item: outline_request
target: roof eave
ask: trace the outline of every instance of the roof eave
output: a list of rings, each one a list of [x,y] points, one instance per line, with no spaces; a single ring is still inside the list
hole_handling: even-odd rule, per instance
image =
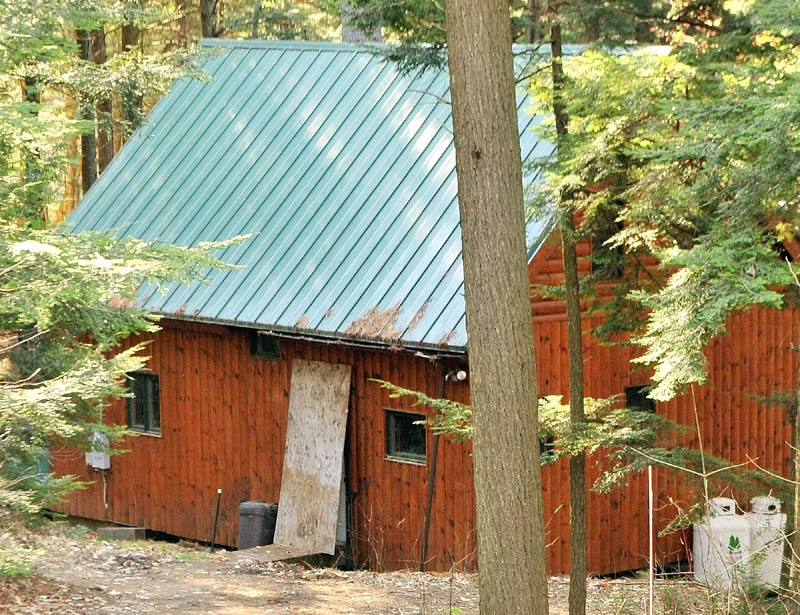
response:
[[[462,356],[467,354],[467,346],[456,346],[409,341],[398,339],[386,339],[372,338],[340,333],[315,330],[306,330],[293,327],[286,327],[217,318],[197,317],[173,313],[155,312],[151,312],[166,319],[179,321],[221,325],[269,332],[279,334],[298,339],[309,339],[327,343],[338,343],[347,345],[367,347],[383,350],[419,351],[429,354],[455,356]]]

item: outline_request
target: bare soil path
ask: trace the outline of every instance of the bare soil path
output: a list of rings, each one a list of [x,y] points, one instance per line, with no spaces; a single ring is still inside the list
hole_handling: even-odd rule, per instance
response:
[[[471,574],[427,574],[412,572],[380,573],[309,568],[301,564],[240,561],[230,553],[220,552],[211,555],[198,546],[151,541],[127,542],[103,542],[91,532],[63,527],[42,532],[32,538],[44,552],[30,576],[22,579],[0,581],[0,613],[19,615],[65,615],[182,614],[186,613],[246,615],[265,614],[381,614],[394,615],[417,614],[470,615],[478,613],[477,577]],[[589,579],[590,611],[593,615],[632,614],[643,613],[646,587],[638,580],[619,581]],[[551,615],[566,615],[567,581],[556,576],[550,580]]]

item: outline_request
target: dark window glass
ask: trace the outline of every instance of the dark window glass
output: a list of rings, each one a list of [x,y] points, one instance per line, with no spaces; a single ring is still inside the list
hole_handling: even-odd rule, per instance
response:
[[[656,412],[655,401],[647,396],[649,389],[647,386],[634,386],[625,389],[626,407],[633,410],[639,410],[654,413]]]
[[[624,259],[622,246],[609,246],[605,242],[615,235],[620,229],[619,223],[609,220],[599,224],[592,236],[592,270],[596,278],[602,280],[613,280],[622,278]]]
[[[128,425],[131,430],[152,433],[161,433],[160,398],[158,375],[135,372],[127,375],[127,386],[132,395],[127,400]]]
[[[426,420],[424,415],[391,411],[386,411],[386,451],[387,457],[391,458],[424,463],[426,459],[426,433],[425,426],[416,422]]]
[[[280,341],[276,336],[254,330],[250,332],[250,338],[251,354],[258,358],[270,360],[280,360],[281,356]]]

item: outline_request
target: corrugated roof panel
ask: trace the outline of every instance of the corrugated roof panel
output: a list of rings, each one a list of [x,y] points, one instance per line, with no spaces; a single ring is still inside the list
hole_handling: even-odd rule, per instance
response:
[[[210,208],[220,222],[229,219],[239,221],[238,225],[227,228],[228,236],[256,230],[259,234],[240,247],[229,250],[223,257],[234,262],[256,262],[269,263],[271,273],[265,279],[273,283],[276,289],[288,281],[284,257],[291,258],[305,248],[316,231],[314,226],[320,216],[335,215],[335,207],[315,207],[309,197],[316,180],[330,166],[322,162],[320,140],[329,126],[336,126],[335,122],[326,122],[334,113],[330,103],[340,104],[343,99],[332,96],[337,73],[344,70],[352,79],[367,64],[353,53],[338,54],[329,62],[320,62],[310,65],[300,80],[304,85],[291,88],[292,96],[276,107],[275,117],[267,124],[265,132],[273,136],[256,162],[241,165],[260,170],[258,181],[250,195],[239,191],[237,185],[222,185],[218,191],[221,204]],[[201,310],[229,320],[239,320],[239,306],[248,304],[253,292],[254,277],[259,283],[264,271],[252,270],[221,275],[216,288],[206,287],[196,288],[193,293],[183,293],[164,306],[168,310],[187,301],[199,306]],[[318,84],[322,96],[314,95],[313,84]],[[271,113],[269,108],[262,110],[262,117]],[[268,202],[276,205],[266,208],[262,204]],[[356,67],[351,64],[354,59],[360,61]],[[255,202],[255,207],[241,207]],[[225,216],[217,214],[223,207]],[[225,299],[219,301],[222,289]],[[261,213],[269,213],[265,220]],[[273,271],[283,272],[276,276]]]
[[[252,238],[223,252],[222,259],[243,267],[239,271],[213,272],[209,285],[170,286],[164,296],[147,284],[140,292],[144,307],[176,317],[419,347],[465,348],[466,342],[460,234],[455,171],[447,76],[445,71],[407,77],[363,48],[340,44],[204,40],[214,53],[205,62],[211,81],[178,80],[69,218],[76,230],[115,228],[119,234],[185,245],[250,233]],[[553,145],[539,142],[530,128],[540,120],[525,113],[527,97],[520,93],[518,100],[522,157],[550,153]],[[531,257],[552,226],[548,216],[528,224]]]
[[[168,107],[163,116],[139,130],[131,141],[133,152],[126,164],[117,164],[116,158],[108,171],[121,169],[121,174],[117,181],[105,180],[105,172],[102,177],[104,190],[93,189],[79,205],[79,211],[95,201],[99,201],[99,209],[104,219],[95,223],[95,227],[106,225],[114,227],[124,224],[130,225],[123,233],[150,239],[156,237],[156,230],[163,226],[159,222],[170,203],[169,197],[192,169],[195,162],[203,151],[195,148],[197,144],[210,130],[219,131],[225,123],[217,121],[219,102],[225,90],[238,88],[249,69],[240,70],[241,57],[235,57],[228,61],[214,62],[213,80],[207,83],[192,82],[178,95],[168,95],[160,104]],[[125,208],[106,206],[112,203],[125,203]]]
[[[329,241],[318,242],[312,251],[307,252],[297,265],[298,269],[305,267],[304,275],[292,275],[287,293],[275,297],[264,307],[263,312],[274,311],[278,316],[278,324],[294,324],[294,314],[307,315],[306,309],[309,295],[313,297],[326,284],[337,286],[350,280],[339,273],[341,263],[358,257],[351,253],[354,247],[359,247],[374,236],[380,239],[379,244],[386,249],[391,240],[390,235],[394,229],[387,214],[401,201],[407,201],[407,197],[420,183],[419,179],[412,180],[410,187],[405,179],[394,190],[387,201],[372,193],[366,198],[351,198],[369,190],[369,183],[380,164],[378,163],[365,172],[352,177],[353,181],[336,181],[331,192],[320,201],[320,205],[347,200],[359,204],[359,211],[353,215],[335,216],[331,219],[324,235]],[[417,157],[399,155],[386,147],[380,147],[373,155],[383,161],[384,173],[399,175],[396,160],[405,158],[414,161],[414,168],[410,169],[411,175],[417,175],[417,168],[425,159],[424,153]],[[419,147],[422,140],[431,141],[433,136],[418,134],[414,145]],[[354,241],[345,243],[338,239],[344,234],[353,237]],[[353,190],[343,188],[358,181],[357,187]],[[288,313],[288,321],[282,323],[280,318]],[[353,172],[349,168],[344,171],[345,177]],[[361,235],[361,241],[355,241],[355,235]],[[377,227],[372,233],[370,227]]]

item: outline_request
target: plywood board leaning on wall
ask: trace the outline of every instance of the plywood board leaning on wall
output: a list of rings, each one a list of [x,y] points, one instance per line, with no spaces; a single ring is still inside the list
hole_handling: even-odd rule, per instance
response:
[[[342,476],[344,442],[350,386],[351,367],[346,365],[296,359],[292,363],[287,434],[275,537],[275,542],[302,550],[304,554],[334,553]]]

